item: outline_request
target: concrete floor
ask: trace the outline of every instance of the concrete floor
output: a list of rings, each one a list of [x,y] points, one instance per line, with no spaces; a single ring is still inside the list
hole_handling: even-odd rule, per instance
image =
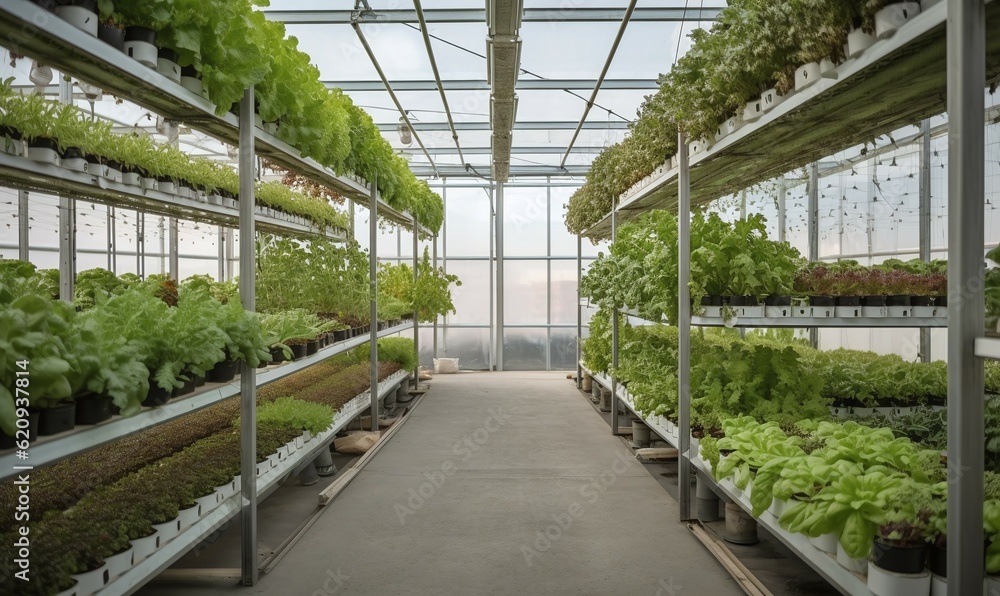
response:
[[[405,424],[254,589],[227,584],[170,585],[171,593],[216,594],[231,592],[294,595],[351,594],[641,594],[677,596],[690,590],[719,596],[744,593],[678,519],[678,506],[619,439],[611,436],[602,420],[563,373],[464,373],[434,378],[429,391]]]

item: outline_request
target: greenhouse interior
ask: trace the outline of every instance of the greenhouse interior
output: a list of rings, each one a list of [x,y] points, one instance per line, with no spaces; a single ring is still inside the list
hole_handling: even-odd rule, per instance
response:
[[[1000,596],[1000,78],[1000,2],[985,0],[124,0],[0,0],[0,473],[0,594],[26,596],[278,594],[542,594]]]

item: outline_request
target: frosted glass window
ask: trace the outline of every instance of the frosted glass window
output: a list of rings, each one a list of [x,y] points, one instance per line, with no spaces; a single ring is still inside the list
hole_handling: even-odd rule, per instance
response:
[[[570,370],[576,368],[577,358],[577,337],[575,329],[557,329],[553,328],[550,333],[550,370]]]
[[[544,256],[548,254],[548,222],[547,199],[545,189],[541,187],[533,188],[513,188],[505,189],[504,196],[503,218],[504,232],[504,256]]]
[[[460,188],[448,187],[446,201],[446,232],[447,256],[452,257],[490,256],[490,196],[480,188]]]
[[[551,189],[552,219],[550,223],[551,243],[551,256],[577,256],[577,237],[568,231],[565,224],[565,216],[566,210],[564,206],[568,203],[570,197],[576,189],[555,187]],[[585,250],[590,241],[584,240],[582,248]]]
[[[505,268],[504,287],[504,319],[506,324],[546,324],[548,317],[547,306],[548,290],[546,261],[507,261],[503,264]]]
[[[503,340],[504,352],[504,359],[503,364],[505,370],[546,370],[546,356],[547,334],[545,328],[520,328],[516,329],[506,328],[504,332]]]
[[[489,370],[490,337],[489,328],[447,328],[442,330],[442,334],[439,340],[438,357],[459,358],[459,367],[464,370]]]
[[[551,324],[575,324],[577,320],[578,288],[577,279],[577,265],[576,261],[551,261]]]
[[[490,306],[490,281],[491,269],[488,261],[465,261],[448,259],[447,268],[449,274],[457,275],[462,282],[462,286],[458,287],[452,286],[452,298],[457,313],[447,316],[446,323],[465,324],[480,324],[489,325],[491,319]]]

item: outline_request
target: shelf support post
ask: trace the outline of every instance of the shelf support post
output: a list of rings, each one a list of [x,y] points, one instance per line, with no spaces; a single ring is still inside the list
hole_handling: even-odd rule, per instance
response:
[[[808,165],[808,175],[807,220],[809,261],[814,262],[819,260],[818,202],[819,196],[819,177],[818,162],[814,162]],[[810,343],[814,348],[818,348],[818,329],[814,327],[809,329]]]
[[[243,361],[241,365],[241,493],[241,584],[251,586],[257,583],[259,575],[257,548],[257,497],[256,454],[256,370]],[[254,89],[252,85],[244,94],[240,108],[239,139],[239,176],[240,292],[243,308],[248,311],[255,311],[255,218],[254,173],[255,153]]]
[[[577,390],[582,390],[582,385],[583,368],[581,363],[582,359],[582,314],[583,310],[582,303],[582,295],[580,291],[580,286],[582,279],[582,236],[577,234],[577,287],[578,291],[577,304],[577,335],[576,358],[577,363],[576,368],[577,372],[576,377]]]
[[[617,372],[619,365],[619,319],[620,315],[619,305],[615,304],[612,313],[612,370],[610,371],[611,383],[611,427],[613,436],[619,436],[619,417],[618,410],[619,404],[617,392],[618,385],[617,376]],[[612,202],[611,223],[611,239],[612,245],[617,240],[617,203],[614,199]]]
[[[19,251],[19,260],[26,261],[30,261],[29,242],[29,205],[28,192],[23,190],[18,190],[18,207],[19,243],[18,247]]]
[[[978,594],[983,590],[984,558],[983,508],[984,492],[984,381],[983,360],[975,356],[974,341],[984,333],[984,215],[985,167],[983,115],[985,107],[985,4],[983,0],[947,0],[946,46],[947,50],[947,112],[949,116],[948,203],[949,248],[948,287],[948,465],[947,556],[948,596]]]
[[[76,269],[76,203],[74,199],[60,195],[58,213],[60,258],[59,263],[60,295],[62,300],[72,302],[73,298]],[[61,104],[73,104],[73,91],[72,82],[65,77],[59,77],[59,98]]]
[[[931,148],[930,121],[926,119],[921,122],[921,137],[920,156],[921,166],[919,184],[919,225],[918,238],[920,259],[926,263],[931,260],[931,221],[930,217],[931,207],[931,172],[930,168]],[[927,363],[931,362],[931,330],[925,327],[919,329],[919,353],[921,361]]]
[[[369,339],[370,349],[370,408],[371,432],[378,432],[378,378],[377,311],[377,256],[378,234],[377,218],[378,212],[377,175],[374,175],[371,184],[369,234],[370,239],[369,260],[370,288],[370,335]]]
[[[681,130],[678,134],[678,155],[679,161],[678,184],[678,333],[679,433],[679,474],[678,479],[680,520],[685,521],[691,518],[691,471],[690,434],[691,399],[690,384],[691,311],[689,282],[690,274],[690,176],[688,147],[685,133]]]
[[[504,237],[503,232],[504,186],[502,182],[498,182],[496,188],[495,224],[496,250],[496,261],[497,265],[496,274],[497,283],[496,292],[497,309],[496,318],[497,323],[496,336],[496,371],[503,371],[504,306]]]
[[[168,219],[168,231],[169,275],[176,282],[180,282],[179,259],[179,228],[178,219],[172,217]]]
[[[778,242],[786,242],[786,199],[787,191],[785,179],[783,175],[779,180],[778,185],[777,209],[778,215]]]
[[[412,216],[413,254],[413,278],[414,288],[416,288],[419,275],[418,271],[419,261],[418,256],[419,224],[415,215]],[[419,384],[419,356],[420,352],[419,333],[419,312],[417,308],[414,309],[414,323],[413,332],[415,351],[417,356],[416,365],[413,374],[413,387],[417,388]]]

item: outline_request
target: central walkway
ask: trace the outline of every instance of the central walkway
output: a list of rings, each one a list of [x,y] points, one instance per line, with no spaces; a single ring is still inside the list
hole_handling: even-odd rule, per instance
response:
[[[728,595],[744,593],[679,521],[677,505],[623,445],[563,373],[464,373],[435,377],[428,392],[406,422],[268,575],[262,577],[255,591],[273,595],[514,594]]]

